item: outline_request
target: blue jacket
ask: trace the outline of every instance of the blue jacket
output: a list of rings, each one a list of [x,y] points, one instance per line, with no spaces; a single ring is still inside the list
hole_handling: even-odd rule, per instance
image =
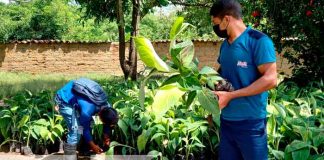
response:
[[[90,126],[92,119],[93,121],[92,116],[93,116],[99,112],[99,111],[95,105],[91,101],[80,96],[76,95],[72,92],[73,81],[70,81],[64,86],[59,90],[57,92],[62,101],[72,107],[75,106],[76,108],[74,109],[78,110],[80,115],[79,120],[80,124],[83,128],[83,135],[87,143],[91,141],[92,141],[91,130]],[[108,134],[110,129],[108,125],[104,125],[103,130],[104,134]]]

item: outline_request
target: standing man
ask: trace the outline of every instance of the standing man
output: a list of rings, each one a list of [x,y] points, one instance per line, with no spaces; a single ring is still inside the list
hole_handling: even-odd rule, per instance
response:
[[[225,38],[220,50],[220,56],[217,58],[220,65],[220,71],[221,76],[233,84],[235,91],[230,92],[220,91],[215,92],[219,99],[219,106],[221,110],[220,145],[220,160],[264,160],[268,158],[266,123],[266,110],[268,94],[267,90],[275,87],[277,82],[276,61],[275,49],[272,41],[268,36],[261,32],[246,26],[242,20],[242,13],[240,4],[235,0],[219,0],[213,4],[210,10],[210,14],[214,25],[213,28],[218,37]]]

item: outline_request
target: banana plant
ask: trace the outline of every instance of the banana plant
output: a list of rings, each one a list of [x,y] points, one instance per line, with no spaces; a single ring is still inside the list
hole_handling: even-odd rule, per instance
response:
[[[293,83],[289,82],[288,83],[280,83],[276,89],[270,91],[270,103],[268,106],[268,123],[267,127],[269,133],[268,136],[270,152],[276,159],[285,159],[289,160],[306,159],[320,159],[323,150],[321,146],[324,146],[323,132],[324,132],[322,119],[324,111],[318,104],[323,104],[323,91],[322,93],[323,86],[320,82],[317,87],[312,86],[308,88],[309,87],[300,88]],[[287,146],[284,148],[281,146]]]
[[[28,128],[27,132],[25,133],[31,134],[32,137],[36,140],[38,141],[36,142],[45,146],[49,143],[52,142],[50,143],[54,144],[56,140],[61,140],[61,138],[64,132],[64,130],[61,124],[62,120],[63,122],[63,117],[59,115],[55,115],[55,117],[53,118],[49,116],[47,116],[48,118],[48,120],[41,118],[43,119],[39,119],[32,122],[31,128]],[[30,131],[31,129],[31,133]]]
[[[139,95],[140,104],[144,109],[145,95],[145,84],[150,77],[157,74],[164,74],[167,78],[157,90],[154,96],[154,101],[151,107],[148,111],[153,114],[156,120],[160,120],[161,118],[170,108],[179,104],[186,104],[189,108],[193,101],[198,101],[202,107],[217,117],[219,117],[220,111],[218,108],[218,103],[217,98],[209,88],[213,88],[218,82],[218,80],[222,80],[218,73],[213,69],[209,67],[205,67],[200,70],[198,68],[198,60],[194,58],[194,46],[191,40],[185,40],[181,42],[177,43],[177,37],[181,34],[186,31],[186,29],[192,25],[185,23],[183,17],[176,18],[176,20],[170,31],[170,43],[169,54],[172,59],[166,62],[161,59],[155,51],[151,42],[146,37],[135,37],[135,42],[136,48],[141,60],[147,67],[151,68],[151,72],[144,79],[141,84]]]

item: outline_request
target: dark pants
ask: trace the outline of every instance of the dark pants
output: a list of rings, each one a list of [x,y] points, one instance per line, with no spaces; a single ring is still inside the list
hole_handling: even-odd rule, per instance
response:
[[[264,160],[268,159],[267,137],[266,126],[266,119],[251,120],[235,121],[231,121],[225,120],[221,117],[220,142],[220,160]]]

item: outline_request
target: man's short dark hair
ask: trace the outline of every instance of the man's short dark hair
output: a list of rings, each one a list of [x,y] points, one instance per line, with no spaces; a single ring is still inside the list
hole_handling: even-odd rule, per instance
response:
[[[104,123],[109,125],[113,124],[117,124],[117,123],[119,119],[118,113],[114,108],[108,107],[107,108],[103,108],[100,115],[101,119],[103,122]]]
[[[210,15],[214,17],[216,17],[223,18],[225,15],[229,15],[235,17],[233,18],[240,19],[242,16],[242,11],[240,3],[236,0],[217,0],[213,5],[210,10]]]

